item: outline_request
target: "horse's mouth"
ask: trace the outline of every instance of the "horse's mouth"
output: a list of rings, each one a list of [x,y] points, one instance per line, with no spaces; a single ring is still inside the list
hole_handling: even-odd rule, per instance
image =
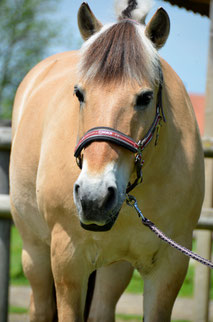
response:
[[[115,222],[118,216],[119,212],[119,211],[113,216],[111,216],[107,223],[105,225],[91,224],[87,224],[89,225],[82,223],[80,220],[81,227],[85,229],[86,230],[97,232],[101,232],[108,231],[111,229]]]

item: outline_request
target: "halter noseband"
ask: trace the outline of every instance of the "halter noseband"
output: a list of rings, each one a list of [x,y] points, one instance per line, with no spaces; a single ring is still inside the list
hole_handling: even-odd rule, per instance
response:
[[[131,185],[130,181],[125,192],[128,193],[138,185],[143,180],[142,173],[142,167],[144,162],[142,158],[142,153],[145,148],[151,141],[156,130],[156,136],[155,145],[157,145],[161,123],[162,118],[165,123],[165,116],[163,111],[162,100],[162,86],[163,78],[161,70],[160,75],[161,80],[160,83],[157,97],[156,114],[153,122],[145,137],[137,142],[132,138],[128,136],[121,132],[109,127],[96,127],[89,130],[86,133],[79,141],[75,148],[74,155],[76,157],[77,163],[80,169],[82,168],[82,158],[81,151],[90,143],[96,141],[104,141],[111,142],[123,147],[132,152],[136,154],[135,157],[135,161],[137,178],[135,180]]]

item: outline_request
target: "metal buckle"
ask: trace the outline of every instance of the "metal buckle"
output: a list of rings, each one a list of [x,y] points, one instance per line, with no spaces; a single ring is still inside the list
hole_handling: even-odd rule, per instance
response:
[[[139,218],[141,218],[143,222],[146,222],[147,220],[143,215],[141,211],[138,206],[136,198],[134,196],[127,194],[126,195],[126,201],[127,205],[133,208],[135,208],[135,209],[137,213]]]

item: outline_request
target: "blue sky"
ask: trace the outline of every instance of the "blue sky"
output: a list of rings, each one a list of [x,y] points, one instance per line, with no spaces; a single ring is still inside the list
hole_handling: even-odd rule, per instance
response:
[[[177,7],[160,0],[156,0],[153,8],[147,18],[147,23],[157,8],[161,6],[166,10],[170,17],[171,25],[170,35],[165,45],[160,51],[160,55],[169,63],[182,79],[187,89],[190,93],[194,93],[203,94],[205,91],[205,86],[207,66],[208,48],[209,33],[210,23],[209,19]],[[54,50],[56,51],[61,51],[80,48],[81,39],[77,25],[77,12],[82,1],[78,0],[61,0],[57,13],[59,20],[64,21],[64,38],[70,38],[72,42],[66,41]],[[115,21],[113,6],[114,1],[112,0],[105,1],[95,0],[88,0],[89,5],[98,19],[103,23]]]

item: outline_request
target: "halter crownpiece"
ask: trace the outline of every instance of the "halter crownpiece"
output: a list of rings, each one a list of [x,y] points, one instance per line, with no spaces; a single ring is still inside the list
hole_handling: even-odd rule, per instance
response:
[[[159,136],[159,132],[161,124],[161,120],[166,121],[165,116],[163,111],[162,100],[162,87],[163,77],[161,69],[160,71],[160,83],[157,97],[156,114],[153,122],[145,137],[137,142],[129,136],[119,131],[109,127],[96,127],[89,130],[79,141],[75,148],[74,155],[76,158],[78,166],[82,169],[82,157],[81,152],[86,146],[92,142],[97,141],[104,141],[111,142],[120,146],[136,154],[135,157],[136,173],[137,177],[133,183],[129,183],[125,192],[129,193],[137,185],[142,182],[142,167],[144,162],[142,158],[142,153],[146,146],[150,143],[154,136],[155,131],[156,135],[155,145],[157,145]]]

